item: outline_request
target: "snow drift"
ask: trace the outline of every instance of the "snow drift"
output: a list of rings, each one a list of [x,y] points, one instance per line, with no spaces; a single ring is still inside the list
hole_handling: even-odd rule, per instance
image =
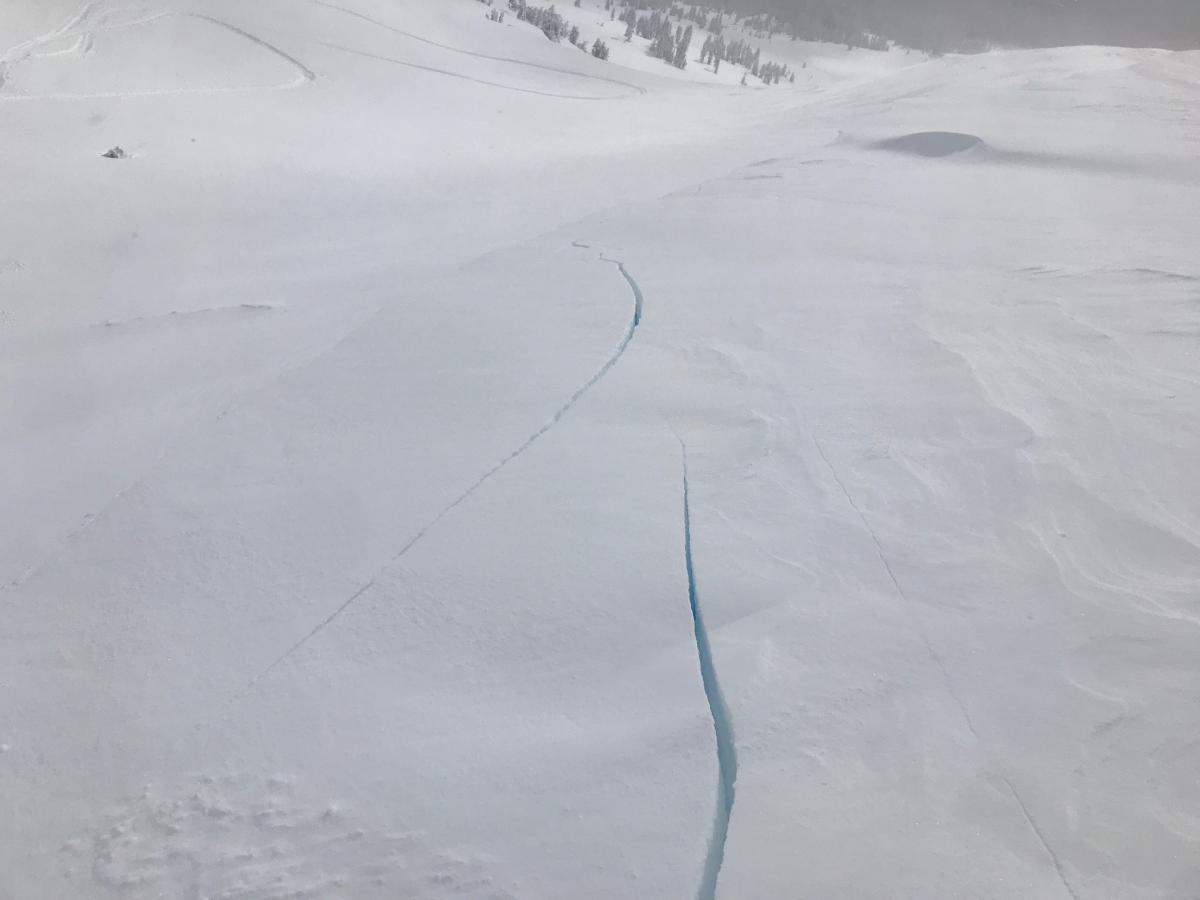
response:
[[[952,156],[985,147],[984,140],[974,135],[940,131],[932,131],[904,135],[879,141],[872,145],[877,149],[918,156],[934,158]]]

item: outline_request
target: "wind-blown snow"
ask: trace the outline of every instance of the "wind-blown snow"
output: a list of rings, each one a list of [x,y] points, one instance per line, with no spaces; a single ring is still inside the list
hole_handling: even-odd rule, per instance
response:
[[[1200,657],[1200,378],[1200,181],[1196,54],[1080,48],[936,59],[773,40],[763,56],[803,67],[795,85],[741,87],[736,67],[669,69],[594,4],[561,12],[614,49],[606,64],[468,0],[19,2],[0,13],[0,416],[5,478],[0,481],[0,898],[124,897],[863,898],[1194,900],[1200,890]]]

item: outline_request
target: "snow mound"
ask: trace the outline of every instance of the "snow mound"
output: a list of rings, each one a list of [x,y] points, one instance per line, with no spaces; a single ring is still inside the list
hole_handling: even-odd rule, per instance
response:
[[[984,140],[974,135],[954,132],[933,131],[909,134],[876,142],[874,148],[893,152],[932,158],[948,157],[986,146]]]

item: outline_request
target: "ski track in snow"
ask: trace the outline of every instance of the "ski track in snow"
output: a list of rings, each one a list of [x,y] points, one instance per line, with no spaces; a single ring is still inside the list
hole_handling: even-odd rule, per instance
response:
[[[396,34],[448,52],[485,60],[506,63],[599,82],[617,85],[631,90],[639,94],[646,94],[646,89],[634,84],[612,78],[584,73],[570,69],[532,62],[515,58],[490,55],[463,49],[444,44],[401,29],[354,10],[321,0],[308,0],[312,3],[359,19]],[[402,63],[419,68],[424,68],[444,74],[458,74],[445,70],[435,69],[408,63]],[[576,99],[619,99],[627,95],[620,95],[619,97],[591,98],[576,97]],[[551,94],[549,96],[573,96]],[[522,90],[519,88],[509,88],[513,90]],[[492,82],[480,82],[488,85]]]
[[[690,609],[693,621],[696,649],[703,686],[711,715],[716,743],[719,781],[716,811],[702,878],[697,894],[697,900],[714,900],[720,873],[723,864],[726,841],[736,793],[737,757],[732,720],[721,689],[699,600],[693,555],[687,444],[676,434],[682,453],[682,480],[684,555]]]
[[[967,729],[978,746],[984,749],[985,745],[976,728],[967,706],[952,679],[943,659],[934,646],[921,620],[915,605],[898,579],[873,526],[854,498],[818,439],[813,437],[813,444],[837,485],[873,542],[876,553],[895,591],[908,607],[918,634],[930,659],[938,669],[948,693],[957,707]],[[996,773],[1005,786],[1026,824],[1053,866],[1066,893],[1073,900],[1081,900],[1067,876],[1062,861],[1046,837],[1023,798],[1006,772],[993,760]]]
[[[199,13],[192,13],[193,17],[208,21],[218,26],[226,29],[245,38],[282,58],[290,63],[300,71],[302,76],[302,81],[297,83],[311,83],[317,79],[316,73],[298,59],[262,38],[220,19]]]
[[[74,15],[58,28],[46,33],[15,45],[7,50],[0,58],[7,62],[11,62],[16,55],[26,53],[41,45],[69,35],[77,27],[84,24],[98,5],[99,0],[92,0],[87,3]]]
[[[599,369],[560,406],[547,422],[507,455],[488,469],[431,519],[390,558],[384,568],[390,567],[403,557],[447,516],[464,503],[489,480],[522,454],[559,423],[583,396],[589,391],[616,365],[630,345],[642,318],[644,298],[640,287],[621,261],[601,255],[600,260],[616,266],[631,291],[634,302],[632,314],[623,336],[614,351]],[[249,692],[280,665],[335,621],[369,590],[376,585],[382,568],[327,616],[253,678],[231,700],[236,701]]]
[[[198,94],[217,94],[264,90],[286,90],[306,85],[318,79],[316,73],[300,60],[261,37],[223,20],[201,13],[184,13],[189,17],[208,22],[250,41],[294,66],[300,73],[298,78],[282,84],[217,87],[189,87],[101,92],[0,95],[0,102],[26,102],[38,100],[110,99]],[[39,55],[34,52],[37,47],[68,37],[78,37],[78,50],[85,56],[92,49],[95,35],[102,32],[126,30],[172,16],[176,13],[163,12],[115,24],[86,27],[97,3],[90,3],[60,28],[11,48],[0,57],[0,90],[4,87],[10,68],[26,59],[62,55],[63,51]]]
[[[568,94],[510,85],[481,78],[454,71],[412,62],[326,42],[321,42],[324,47],[342,52],[418,70],[450,77],[504,90],[552,98],[588,101],[602,101],[627,99],[628,94],[598,95]]]

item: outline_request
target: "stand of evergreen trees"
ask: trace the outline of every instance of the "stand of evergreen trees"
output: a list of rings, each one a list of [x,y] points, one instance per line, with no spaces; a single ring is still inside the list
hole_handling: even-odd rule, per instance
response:
[[[725,27],[724,13],[701,6],[686,6],[676,3],[663,4],[660,8],[651,7],[650,0],[620,0],[626,5],[619,19],[627,24],[625,35],[627,42],[635,34],[651,42],[648,53],[681,69],[686,68],[695,26],[684,22],[694,22],[696,27],[710,32],[703,44],[699,58],[701,64],[712,65],[716,73],[724,61],[743,66],[752,75],[761,79],[764,84],[775,84],[786,79],[794,82],[794,75],[786,65],[761,61],[761,49],[752,47],[747,41],[735,39],[726,41],[722,35]],[[609,0],[608,5],[615,11],[616,0]],[[638,13],[648,8],[646,16]]]
[[[507,0],[509,9],[519,21],[525,21],[540,29],[547,38],[556,42],[566,39],[569,43],[598,59],[608,61],[611,50],[603,40],[597,39],[589,48],[586,41],[580,44],[580,29],[565,20],[554,5],[547,7],[539,7],[528,4],[525,0]],[[489,17],[492,21],[503,22],[503,12],[492,9]],[[479,0],[491,7],[493,0]],[[576,0],[575,6],[580,7],[580,0]]]
[[[541,30],[548,39],[557,42],[568,36],[570,32],[570,27],[553,5],[546,7],[540,7],[528,5],[525,0],[508,0],[509,9],[515,14],[518,20],[528,22]]]
[[[649,54],[681,69],[686,68],[688,54],[694,30],[690,24],[685,30],[682,25],[676,25],[673,30],[669,16],[661,16],[657,12],[651,18],[651,22],[645,28],[646,36],[652,34]]]
[[[1101,43],[1178,48],[1200,48],[1200,0],[1092,0],[1067,3],[1024,0],[719,0],[708,5],[683,3],[676,0],[605,0],[605,9],[627,23],[626,40],[636,34],[654,43],[653,55],[677,65],[679,43],[684,34],[671,27],[670,53],[665,35],[659,40],[663,20],[694,23],[695,27],[719,36],[731,25],[741,26],[744,33],[762,39],[783,34],[795,39],[840,43],[852,48],[886,51],[893,42],[932,53],[981,51],[997,45],[1044,46],[1078,43]],[[509,9],[557,41],[569,36],[570,28],[553,7],[532,7],[524,0],[507,0]]]

